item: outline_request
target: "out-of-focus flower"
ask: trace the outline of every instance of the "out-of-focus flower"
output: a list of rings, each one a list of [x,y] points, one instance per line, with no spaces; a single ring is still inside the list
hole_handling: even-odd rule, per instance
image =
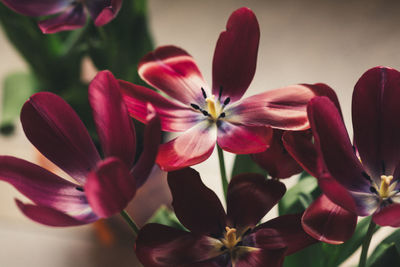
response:
[[[185,132],[176,138],[160,146],[159,154],[156,161],[165,170],[174,170],[199,163],[207,159],[211,155],[216,143],[224,150],[238,154],[245,154],[262,152],[268,147],[272,132],[270,127],[287,130],[302,130],[309,127],[306,112],[306,106],[308,102],[315,94],[313,90],[305,85],[297,85],[269,91],[242,99],[255,73],[258,47],[260,34],[258,22],[253,12],[247,8],[240,8],[231,15],[227,23],[226,31],[222,32],[216,45],[213,61],[213,79],[212,90],[208,87],[192,57],[186,52],[178,47],[168,46],[161,47],[145,56],[139,64],[139,74],[147,83],[162,91],[172,98],[167,98],[147,88],[122,81],[121,86],[130,114],[135,118],[141,121],[145,120],[145,112],[146,103],[150,102],[160,116],[163,131]]]
[[[147,224],[139,232],[136,244],[136,252],[139,259],[145,266],[164,266],[246,266],[261,267],[268,266],[281,266],[284,257],[316,242],[316,240],[307,235],[302,228],[300,220],[301,214],[281,216],[257,226],[257,224],[263,217],[280,199],[286,191],[284,184],[275,180],[267,180],[260,174],[244,174],[236,176],[232,179],[228,187],[227,200],[227,214],[224,210],[216,194],[202,183],[199,174],[191,168],[186,168],[178,171],[170,172],[168,176],[168,181],[173,197],[173,208],[180,221],[190,232],[158,224]]]
[[[110,72],[104,71],[99,73],[91,83],[89,89],[89,100],[93,111],[93,115],[105,159],[102,160],[82,122],[72,108],[60,97],[51,93],[43,92],[33,95],[24,105],[21,112],[21,120],[26,136],[39,151],[73,178],[75,182],[68,181],[38,166],[18,158],[7,156],[0,156],[0,179],[9,183],[31,200],[35,204],[25,204],[16,199],[18,206],[25,215],[33,220],[46,225],[55,226],[68,226],[86,224],[103,217],[108,217],[122,210],[134,196],[136,189],[144,183],[154,164],[160,138],[160,125],[158,117],[151,111],[148,116],[148,125],[146,129],[144,151],[136,164],[134,165],[136,143],[134,127],[121,97],[118,82]]]
[[[71,30],[83,27],[86,22],[86,9],[93,19],[96,26],[102,26],[110,22],[118,13],[122,4],[122,0],[84,0],[80,1],[70,0],[1,0],[4,4],[16,12],[24,15],[36,17],[59,14],[54,17],[39,22],[39,26],[43,33],[55,33],[60,31]]]
[[[400,167],[399,163],[400,155],[400,106],[398,102],[400,95],[400,73],[396,70],[384,67],[375,67],[364,73],[355,86],[352,102],[352,114],[354,134],[354,147],[352,145],[339,112],[333,103],[325,97],[316,98],[311,101],[308,108],[309,117],[314,137],[327,168],[334,181],[333,186],[320,187],[330,199],[339,205],[361,216],[373,215],[373,221],[379,225],[400,227],[400,186],[398,182],[400,177]]]

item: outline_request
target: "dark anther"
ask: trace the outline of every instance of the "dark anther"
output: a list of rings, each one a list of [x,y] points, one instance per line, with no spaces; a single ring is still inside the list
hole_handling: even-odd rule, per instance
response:
[[[221,99],[223,88],[221,85],[220,87],[218,99],[219,101]]]
[[[386,170],[385,166],[385,162],[383,161],[381,161],[382,169],[382,173],[385,174]]]
[[[242,243],[244,242],[240,241],[234,246],[242,246],[244,244]]]
[[[227,249],[226,246],[223,246],[219,249],[222,251],[223,251]]]
[[[390,198],[388,198],[387,201],[389,204],[393,204],[393,200]]]
[[[204,98],[206,99],[207,97],[207,95],[203,87],[201,87],[202,93]]]
[[[210,116],[208,112],[204,110],[200,111],[204,114],[202,115],[209,116]]]
[[[228,105],[230,101],[230,97],[227,97],[224,102],[223,104],[224,106]]]
[[[363,177],[369,181],[371,181],[371,177],[365,172],[364,171],[361,173]]]
[[[200,110],[200,107],[198,105],[194,104],[190,104],[191,106],[192,107],[196,110]]]
[[[372,186],[369,188],[372,193],[378,194],[378,193],[375,187]]]
[[[84,189],[81,187],[76,187],[76,191],[77,190],[81,192],[84,192]]]
[[[220,118],[224,118],[226,115],[224,112],[220,114],[219,117]]]

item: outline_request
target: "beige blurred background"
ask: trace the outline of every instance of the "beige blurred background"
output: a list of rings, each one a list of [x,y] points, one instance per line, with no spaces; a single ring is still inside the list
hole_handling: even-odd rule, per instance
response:
[[[354,85],[363,72],[372,67],[382,65],[400,69],[400,16],[400,1],[308,0],[276,1],[260,0],[256,1],[222,0],[217,1],[207,0],[199,1],[177,0],[149,0],[150,23],[156,45],[174,44],[180,46],[189,52],[196,60],[206,79],[211,82],[211,65],[214,47],[219,34],[224,28],[229,15],[236,9],[245,5],[253,9],[260,23],[261,37],[256,76],[246,95],[251,95],[266,90],[297,83],[308,83],[325,82],[337,91],[349,131],[351,133],[351,93]],[[8,184],[0,183],[0,267],[38,266],[43,267],[66,266],[82,267],[97,266],[135,266],[131,241],[127,239],[112,247],[99,245],[97,233],[92,226],[59,229],[45,227],[32,222],[23,217],[16,208],[13,199],[22,197]],[[35,154],[31,145],[26,140],[19,126],[16,136],[8,137],[0,137],[0,154],[14,155],[33,161]],[[2,32],[0,32],[0,80],[8,73],[27,68],[21,58],[7,42]],[[196,167],[200,172],[206,184],[216,190],[221,197],[217,156],[213,155],[210,159]],[[229,170],[232,163],[232,155],[226,155]],[[374,244],[378,243],[385,233],[373,239]],[[353,260],[342,266],[349,266],[357,260],[357,255]],[[384,232],[391,231],[388,227]]]

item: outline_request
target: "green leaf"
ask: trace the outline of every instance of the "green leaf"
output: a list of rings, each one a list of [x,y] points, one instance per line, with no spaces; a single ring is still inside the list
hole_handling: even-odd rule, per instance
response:
[[[25,101],[34,93],[35,81],[32,75],[27,73],[19,72],[8,75],[5,79],[3,83],[3,98],[0,127],[0,133],[7,135],[12,134],[14,129],[14,124],[19,116],[21,108]]]
[[[301,250],[294,254],[286,257],[284,263],[283,267],[297,267],[301,266],[314,267],[319,267],[324,266],[323,263],[324,257],[323,259],[322,243],[317,243],[313,245]]]
[[[179,229],[188,231],[187,230],[179,221],[174,212],[166,206],[162,205],[154,214],[148,221],[148,223],[157,223],[173,227]]]
[[[375,249],[368,259],[367,266],[373,267],[384,266],[400,266],[400,228],[392,233],[381,242]]]
[[[254,173],[258,173],[266,176],[267,172],[263,169],[251,159],[250,155],[236,155],[232,170],[232,177],[242,173],[247,173],[249,172]]]
[[[317,180],[313,177],[308,175],[302,175],[297,184],[288,190],[280,201],[278,205],[279,215],[289,214],[296,213],[300,213],[304,211],[313,201],[320,193],[318,186]]]

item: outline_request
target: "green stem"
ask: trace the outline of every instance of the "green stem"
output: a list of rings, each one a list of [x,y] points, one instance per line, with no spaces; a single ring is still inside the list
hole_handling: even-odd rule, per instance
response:
[[[217,145],[218,154],[219,162],[221,177],[222,184],[225,200],[227,199],[227,195],[228,183],[226,172],[225,163],[224,159],[223,150]]]
[[[364,267],[366,266],[367,258],[368,251],[371,240],[373,235],[375,231],[376,225],[373,221],[372,218],[365,237],[362,247],[362,249],[359,264],[358,266],[360,267]]]
[[[75,47],[80,43],[87,31],[88,26],[85,26],[85,27],[71,32],[68,39],[65,42],[62,55],[64,57],[68,57]]]
[[[139,227],[137,225],[128,213],[124,210],[123,209],[120,213],[120,214],[131,228],[132,229],[135,236],[136,237],[139,231]]]

